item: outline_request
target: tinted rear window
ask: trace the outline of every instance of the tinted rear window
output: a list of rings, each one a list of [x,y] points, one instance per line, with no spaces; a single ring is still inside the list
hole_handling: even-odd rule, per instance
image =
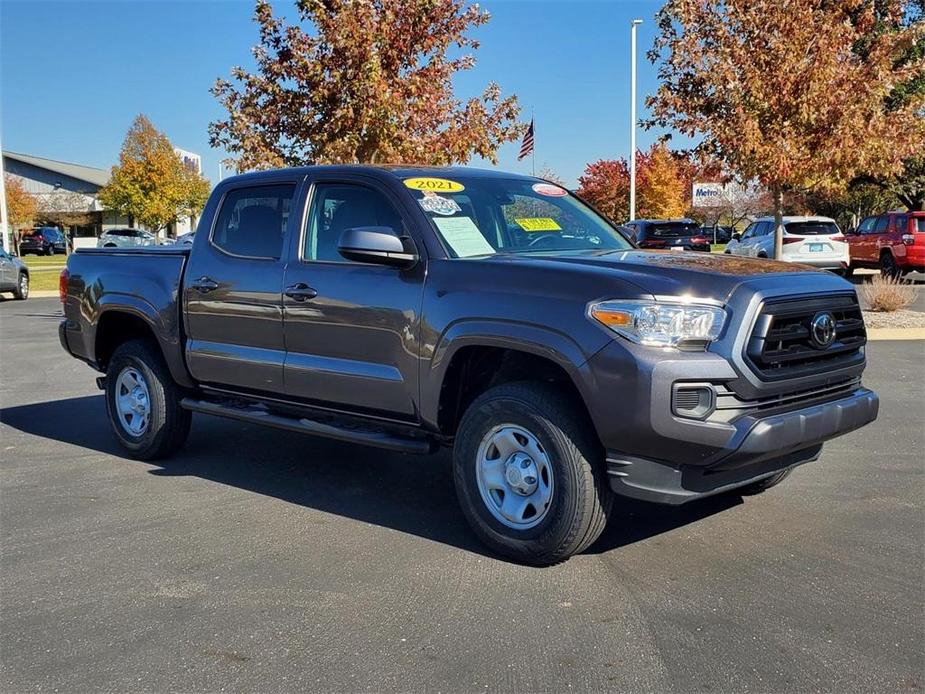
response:
[[[916,226],[915,228],[917,232],[925,233],[925,217],[916,217],[915,220]]]
[[[793,222],[785,224],[785,227],[788,233],[798,235],[832,235],[840,233],[838,226],[833,222]]]
[[[649,227],[649,233],[654,236],[659,237],[673,237],[692,236],[700,233],[700,229],[698,225],[694,223],[668,223],[664,224],[654,224]]]

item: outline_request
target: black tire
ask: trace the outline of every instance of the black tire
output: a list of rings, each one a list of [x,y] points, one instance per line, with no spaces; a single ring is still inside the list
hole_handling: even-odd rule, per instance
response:
[[[595,541],[604,529],[613,503],[613,496],[603,472],[603,451],[580,404],[562,389],[545,383],[517,382],[494,387],[479,396],[467,409],[458,428],[453,453],[454,481],[460,505],[469,524],[484,543],[499,554],[519,562],[543,566],[558,563],[583,550]],[[509,527],[498,520],[489,509],[479,490],[477,475],[478,452],[484,438],[495,428],[504,423],[527,430],[541,446],[553,473],[551,498],[543,519],[532,528],[522,530]]]
[[[734,492],[740,495],[747,496],[756,495],[762,493],[784,481],[790,474],[792,470],[788,469],[764,479],[739,488]]]
[[[141,460],[151,460],[166,457],[177,451],[185,442],[190,429],[191,413],[180,406],[182,391],[172,378],[158,347],[148,340],[133,340],[119,345],[108,364],[106,383],[106,398],[107,410],[113,430],[118,441],[131,457]],[[147,427],[138,435],[133,435],[122,424],[117,410],[116,401],[119,375],[128,368],[134,369],[144,379],[148,394],[149,410]]]
[[[901,272],[892,253],[887,250],[880,255],[880,270],[882,276],[897,279],[901,277]]]
[[[12,291],[16,300],[24,300],[28,298],[29,292],[29,278],[28,274],[24,272],[20,272],[17,281],[16,288]]]
[[[854,274],[854,267],[849,265],[848,267],[844,268],[840,271],[841,276],[846,279],[850,279]]]

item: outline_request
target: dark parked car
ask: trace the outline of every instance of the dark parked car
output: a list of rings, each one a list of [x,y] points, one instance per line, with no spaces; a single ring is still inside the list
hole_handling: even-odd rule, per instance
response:
[[[99,371],[112,431],[129,455],[146,460],[172,455],[185,443],[194,411],[408,453],[428,453],[451,446],[454,483],[463,513],[483,542],[504,555],[535,564],[552,564],[588,547],[602,533],[617,494],[674,505],[735,489],[740,494],[759,493],[781,482],[794,467],[817,459],[824,443],[876,418],[879,398],[861,385],[867,335],[854,287],[834,275],[791,264],[711,254],[636,250],[611,224],[561,187],[532,177],[459,168],[321,166],[249,173],[220,181],[209,199],[193,244],[119,249],[80,249],[70,258],[62,279],[65,318],[59,330],[63,348]]]
[[[734,233],[736,233],[734,227],[726,226],[702,226],[701,231],[702,235],[706,237],[711,243],[722,244],[727,243],[731,240]]]
[[[667,220],[636,219],[623,225],[639,248],[660,249],[704,251],[710,252],[710,240],[697,223],[689,219]]]
[[[31,253],[41,255],[53,255],[57,253],[66,253],[68,249],[68,240],[61,231],[53,227],[42,227],[26,231],[20,241],[19,248],[22,255]]]

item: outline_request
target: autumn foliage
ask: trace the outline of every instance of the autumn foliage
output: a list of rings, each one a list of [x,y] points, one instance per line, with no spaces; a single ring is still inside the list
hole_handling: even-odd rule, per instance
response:
[[[636,217],[664,219],[682,217],[690,206],[690,182],[697,168],[682,155],[671,151],[663,143],[656,143],[647,152],[637,151],[637,204]],[[625,221],[629,214],[629,166],[625,159],[613,160],[600,160],[588,165],[579,180],[578,193],[614,221]]]
[[[19,179],[8,174],[4,176],[7,211],[9,218],[9,223],[12,228],[17,228],[30,225],[33,221],[37,212],[37,199],[26,190]]]
[[[233,154],[238,170],[316,163],[361,163],[408,162],[439,165],[465,162],[474,154],[495,162],[498,145],[517,138],[523,127],[515,122],[519,112],[516,97],[502,97],[499,86],[491,82],[480,97],[463,103],[453,96],[452,75],[471,68],[476,60],[465,51],[479,46],[466,32],[487,22],[490,15],[459,0],[297,0],[296,5],[300,24],[289,24],[275,15],[269,1],[257,0],[255,14],[261,42],[253,49],[258,69],[251,73],[239,67],[232,69],[232,80],[218,79],[212,91],[227,111],[227,118],[210,123],[210,143]]]
[[[874,30],[884,16],[902,15],[906,3],[896,0],[669,0],[657,16],[660,33],[649,56],[659,67],[660,88],[647,102],[654,116],[647,124],[671,128],[690,136],[703,137],[701,149],[717,157],[744,182],[757,180],[775,194],[777,215],[781,213],[784,190],[839,190],[860,174],[887,175],[900,171],[904,158],[921,151],[925,139],[925,120],[921,116],[925,98],[919,95],[894,108],[886,104],[895,85],[919,78],[925,69],[922,60],[900,60],[925,31],[921,20],[888,33]]]
[[[110,182],[99,191],[99,200],[106,207],[132,217],[147,228],[158,231],[180,218],[198,214],[204,205],[210,190],[209,184],[199,173],[188,168],[174,150],[168,138],[143,115],[138,115],[134,121],[124,141],[118,164],[113,167]]]

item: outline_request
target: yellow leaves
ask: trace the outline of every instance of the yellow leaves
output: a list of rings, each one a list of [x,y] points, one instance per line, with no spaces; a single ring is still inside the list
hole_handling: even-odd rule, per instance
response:
[[[139,115],[128,132],[121,151],[118,165],[113,167],[110,183],[99,191],[99,200],[104,206],[134,217],[139,223],[151,229],[159,230],[180,217],[198,213],[204,205],[209,193],[209,184],[198,173],[186,167],[165,135],[157,130],[144,115]]]
[[[10,225],[15,228],[30,225],[33,221],[37,211],[37,199],[25,189],[18,178],[5,174],[4,183],[6,195],[7,212]]]

